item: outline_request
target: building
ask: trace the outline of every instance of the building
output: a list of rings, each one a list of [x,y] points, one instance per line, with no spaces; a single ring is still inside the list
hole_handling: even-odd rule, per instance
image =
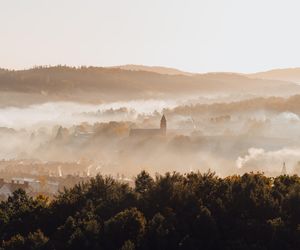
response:
[[[26,184],[27,185],[26,192],[27,190],[29,194],[34,195],[42,194],[53,195],[57,193],[59,184],[58,182],[51,182],[46,180],[42,178],[40,180],[36,180],[31,178],[12,178],[12,183],[19,183],[17,184],[22,185]]]
[[[131,129],[129,135],[131,137],[144,137],[161,136],[165,136],[167,132],[167,121],[164,115],[163,115],[160,122],[160,128],[154,129]]]
[[[11,182],[5,182],[4,179],[0,178],[0,201],[6,200],[9,197],[13,195],[13,192],[19,189],[23,189],[28,195],[32,196],[36,196],[40,194],[43,194],[48,196],[52,196],[58,193],[59,186],[59,182],[54,182],[43,180],[37,180],[29,178],[12,178]]]
[[[14,180],[10,183],[5,182],[4,179],[1,178],[0,181],[0,199],[1,201],[5,200],[9,197],[13,195],[13,192],[19,189],[23,189],[26,191],[28,190],[29,186],[28,182],[24,181],[26,182],[21,183],[17,181]]]
[[[282,171],[281,170],[281,175],[287,175],[287,171],[285,162],[283,162]]]

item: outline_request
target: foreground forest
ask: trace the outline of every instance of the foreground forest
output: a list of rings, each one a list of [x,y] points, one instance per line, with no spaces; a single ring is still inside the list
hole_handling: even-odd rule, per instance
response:
[[[275,178],[270,178],[258,173],[252,173],[224,178],[219,178],[213,173],[191,173],[182,175],[177,173],[169,173],[152,178],[149,174],[143,171],[136,177],[134,189],[108,177],[99,176],[63,192],[51,202],[46,197],[29,198],[23,190],[17,190],[14,195],[0,205],[0,227],[1,249],[300,249],[300,177],[283,175]]]

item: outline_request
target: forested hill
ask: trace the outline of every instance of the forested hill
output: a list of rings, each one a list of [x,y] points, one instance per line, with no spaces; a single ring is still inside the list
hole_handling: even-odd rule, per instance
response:
[[[62,249],[82,250],[105,249],[234,249],[300,249],[300,178],[296,176],[281,176],[274,178],[269,178],[261,174],[246,174],[242,176],[233,176],[222,179],[211,173],[202,174],[198,173],[191,173],[184,175],[175,173],[158,176],[154,179],[145,172],[141,172],[137,177],[135,183],[135,188],[131,188],[126,184],[119,183],[108,177],[98,176],[87,183],[78,185],[71,189],[63,192],[54,200],[50,202],[44,197],[30,198],[21,190],[16,191],[12,197],[0,204],[0,229],[1,249]]]
[[[274,79],[293,82],[300,84],[300,68],[286,68],[284,69],[276,69],[268,71],[255,73],[253,74],[248,74],[249,77],[251,77],[263,79]]]
[[[55,67],[40,67],[32,69],[16,71],[0,70],[0,90],[1,94],[5,93],[32,94],[38,99],[49,101],[58,99],[61,100],[98,101],[104,99],[112,99],[117,100],[137,98],[153,98],[171,96],[179,96],[191,94],[234,93],[257,93],[280,94],[291,94],[300,93],[300,87],[295,84],[282,81],[254,79],[241,75],[224,73],[185,75],[170,75],[144,71],[135,71],[116,68],[83,67],[79,68],[74,68],[63,66]]]

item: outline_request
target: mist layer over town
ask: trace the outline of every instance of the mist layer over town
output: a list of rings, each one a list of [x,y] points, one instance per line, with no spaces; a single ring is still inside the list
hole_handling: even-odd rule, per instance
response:
[[[300,172],[299,160],[300,112],[300,88],[298,84],[300,77],[299,69],[288,69],[283,73],[267,72],[247,75],[231,73],[194,74],[169,68],[128,65],[111,68],[100,68],[90,67],[72,68],[64,66],[50,67],[42,67],[21,71],[2,70],[0,74],[1,101],[0,106],[0,154],[2,171],[14,171],[17,166],[8,164],[11,160],[23,165],[25,160],[32,166],[28,168],[29,173],[37,173],[36,167],[45,168],[45,173],[53,175],[75,174],[85,176],[91,176],[99,173],[130,178],[142,170],[146,170],[152,174],[176,171],[184,173],[194,171],[215,171],[220,177],[252,171],[260,171],[271,176],[281,175],[283,167],[290,174]],[[166,118],[166,133],[156,135],[147,132],[160,129],[160,122],[163,114]],[[135,129],[140,129],[145,131],[134,136],[130,133]],[[74,164],[73,169],[64,169],[65,163]],[[140,81],[146,86],[141,88]]]

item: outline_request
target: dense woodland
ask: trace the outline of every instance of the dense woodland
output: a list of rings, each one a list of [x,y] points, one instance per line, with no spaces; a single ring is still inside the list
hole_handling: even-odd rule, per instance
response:
[[[29,198],[23,190],[16,191],[14,195],[0,205],[0,227],[1,249],[136,249],[300,249],[300,176],[281,176],[274,178],[270,178],[258,173],[252,173],[241,176],[232,176],[225,178],[219,178],[213,173],[191,173],[183,175],[176,173],[169,173],[152,178],[148,173],[142,172],[136,177],[134,189],[109,177],[98,176],[85,183],[79,184],[59,194],[57,198],[50,202],[46,197]]]

